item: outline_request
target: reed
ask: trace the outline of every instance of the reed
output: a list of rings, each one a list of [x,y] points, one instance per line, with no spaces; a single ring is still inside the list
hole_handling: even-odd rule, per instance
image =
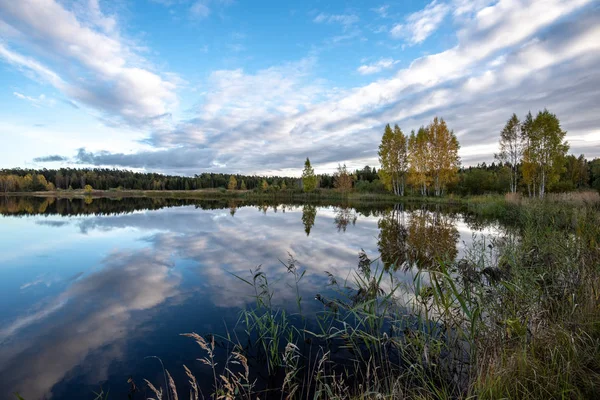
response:
[[[305,315],[299,288],[306,273],[292,257],[285,263],[297,300],[295,315],[273,307],[275,291],[265,273],[259,268],[252,270],[249,277],[236,277],[254,288],[254,304],[240,314],[240,324],[252,344],[246,345],[236,337],[227,337],[231,350],[223,366],[214,362],[214,342],[194,333],[185,335],[195,340],[205,354],[203,363],[213,370],[213,398],[317,398],[360,399],[383,398],[406,399],[593,398],[600,392],[600,213],[596,203],[557,204],[552,200],[507,204],[506,209],[519,222],[495,239],[476,238],[461,260],[440,263],[433,269],[416,271],[410,284],[399,282],[394,276],[394,268],[410,270],[416,266],[404,264],[385,268],[361,250],[355,272],[341,283],[330,274],[329,285],[316,298],[324,307],[314,315]],[[186,366],[193,399],[198,399],[196,379]],[[265,365],[269,379],[259,379],[260,365]],[[175,383],[170,380],[171,393],[175,393]]]

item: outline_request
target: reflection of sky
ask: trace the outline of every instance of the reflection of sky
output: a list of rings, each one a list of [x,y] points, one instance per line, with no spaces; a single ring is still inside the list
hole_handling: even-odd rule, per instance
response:
[[[248,278],[250,269],[260,265],[274,283],[274,304],[295,310],[295,292],[285,285],[291,282],[279,260],[286,261],[290,253],[307,272],[301,284],[305,310],[316,310],[321,305],[312,298],[324,288],[326,270],[343,281],[357,262],[358,251],[362,248],[374,259],[377,255],[378,218],[359,216],[355,225],[349,223],[345,232],[335,226],[336,208],[319,208],[309,236],[305,234],[301,206],[264,212],[255,207],[241,207],[232,218],[228,210],[201,210],[190,206],[110,216],[1,218],[0,231],[0,393],[20,392],[25,398],[33,399],[45,396],[67,397],[72,390],[97,390],[100,382],[107,380],[113,395],[126,394],[126,376],[152,377],[142,359],[149,355],[159,355],[175,371],[183,361],[175,352],[186,354],[187,341],[182,342],[176,334],[186,331],[215,332],[223,329],[223,323],[234,323],[240,308],[251,301],[252,289],[231,274]],[[461,241],[471,241],[472,230],[460,220],[457,225]]]

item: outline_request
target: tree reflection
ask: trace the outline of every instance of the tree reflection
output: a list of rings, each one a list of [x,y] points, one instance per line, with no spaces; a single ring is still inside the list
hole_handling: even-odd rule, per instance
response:
[[[392,210],[385,212],[378,222],[378,226],[380,230],[378,241],[378,247],[383,264],[387,268],[394,266],[394,269],[403,268],[407,261],[408,253],[408,244],[407,242],[408,232],[405,225],[405,215],[402,205],[396,204]]]
[[[307,204],[303,206],[302,213],[302,221],[304,225],[306,235],[309,236],[311,230],[315,222],[316,215],[317,211],[316,206]]]
[[[457,244],[460,236],[456,227],[456,219],[451,215],[439,211],[431,212],[424,210],[420,210],[411,214],[408,230],[408,244],[411,264],[419,268],[433,269],[442,263],[446,263],[454,261],[458,253]]]
[[[336,214],[334,220],[334,222],[339,232],[341,231],[345,232],[348,225],[350,224],[355,225],[357,219],[357,215],[354,209],[346,206],[337,208]]]
[[[231,204],[226,200],[175,199],[171,198],[100,198],[88,196],[83,197],[67,198],[20,196],[0,196],[0,215],[35,215],[39,214],[50,215],[113,215],[133,212],[139,210],[155,210],[167,207],[186,206],[194,206],[201,209],[222,209],[231,208]],[[236,201],[236,207],[247,204],[250,206],[250,202]]]
[[[415,267],[422,269],[433,269],[442,263],[452,262],[458,254],[457,244],[459,239],[459,235],[456,225],[456,219],[450,214],[443,213],[438,210],[434,211],[429,211],[425,209],[417,210],[409,213],[403,212],[402,207],[397,205],[391,210],[386,212],[378,222],[379,229],[378,246],[382,261],[386,268],[402,269],[406,270]]]

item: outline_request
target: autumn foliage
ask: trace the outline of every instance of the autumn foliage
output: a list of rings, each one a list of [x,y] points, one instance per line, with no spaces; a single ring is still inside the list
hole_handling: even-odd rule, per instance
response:
[[[447,126],[443,119],[437,117],[426,127],[421,127],[416,134],[413,130],[408,139],[397,125],[391,130],[390,125],[386,125],[379,149],[379,158],[381,165],[379,176],[389,190],[398,195],[403,195],[406,182],[423,195],[433,194],[438,197],[444,194],[449,184],[456,181],[460,160],[458,153],[460,146],[455,135]]]

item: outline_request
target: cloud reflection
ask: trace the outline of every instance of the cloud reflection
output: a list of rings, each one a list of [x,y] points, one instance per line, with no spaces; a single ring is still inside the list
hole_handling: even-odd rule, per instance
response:
[[[144,319],[135,312],[153,308],[177,294],[180,277],[173,269],[168,253],[160,253],[149,248],[132,253],[124,251],[115,252],[106,257],[101,268],[73,282],[67,290],[32,314],[21,317],[0,331],[0,387],[6,388],[3,393],[19,392],[26,399],[49,398],[52,387],[66,377],[73,368],[84,365],[96,382],[105,378],[109,363],[121,357],[126,338]],[[101,350],[104,356],[98,358],[97,352]]]
[[[295,292],[286,285],[292,280],[281,263],[293,256],[307,272],[300,286],[304,312],[313,312],[323,307],[313,299],[315,294],[322,291],[327,281],[326,270],[340,282],[350,279],[358,261],[358,253],[362,248],[374,260],[380,253],[382,242],[389,246],[400,242],[392,237],[382,238],[382,221],[402,222],[406,213],[394,211],[360,213],[353,209],[336,207],[264,206],[257,207],[236,207],[214,210],[204,210],[190,206],[106,216],[81,216],[69,221],[78,226],[82,236],[95,230],[118,239],[124,230],[138,232],[138,241],[144,248],[120,249],[108,255],[94,272],[80,276],[73,280],[64,292],[0,329],[0,388],[8,393],[17,391],[27,399],[48,397],[57,384],[74,374],[86,376],[95,384],[107,377],[110,363],[124,358],[126,344],[132,342],[143,321],[159,321],[162,311],[157,307],[181,294],[182,274],[192,291],[200,293],[205,310],[217,310],[241,308],[252,302],[253,289],[231,274],[247,278],[251,269],[261,264],[275,290],[273,305],[295,310]],[[403,245],[415,247],[422,234],[433,234],[439,226],[449,233],[447,244],[456,244],[460,238],[473,232],[467,224],[460,224],[460,236],[456,230],[461,218],[418,212],[407,217],[406,229],[415,224],[415,232],[409,233]],[[415,270],[395,272],[400,280],[411,281]],[[435,248],[426,248],[424,254],[435,258]],[[58,230],[67,228],[60,224],[50,224]]]

